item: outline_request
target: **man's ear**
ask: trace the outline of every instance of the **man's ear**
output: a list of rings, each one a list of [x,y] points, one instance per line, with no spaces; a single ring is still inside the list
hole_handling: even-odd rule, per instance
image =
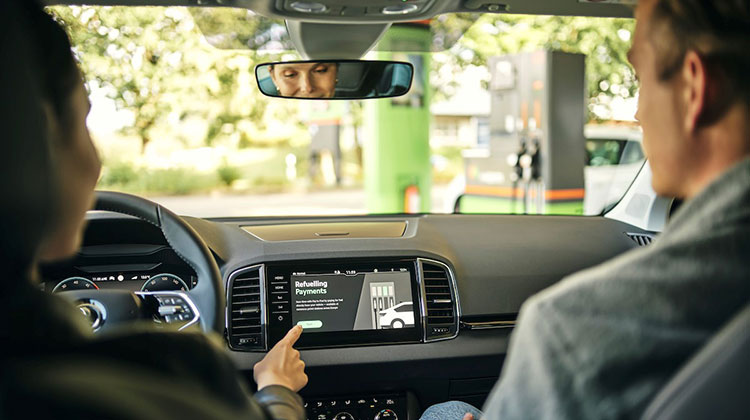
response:
[[[699,126],[702,118],[705,113],[708,99],[708,78],[707,69],[705,63],[698,53],[691,50],[687,52],[683,61],[682,74],[683,88],[682,90],[684,110],[684,128],[687,133],[693,133]]]

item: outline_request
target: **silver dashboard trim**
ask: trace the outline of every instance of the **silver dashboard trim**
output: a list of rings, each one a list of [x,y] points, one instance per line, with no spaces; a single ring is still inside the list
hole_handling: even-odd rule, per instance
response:
[[[268,324],[266,303],[265,264],[257,264],[249,266],[243,267],[235,270],[228,276],[226,284],[225,326],[225,334],[228,347],[233,350],[246,351],[266,351],[268,348],[267,325]],[[242,273],[258,269],[259,274],[260,296],[260,306],[261,334],[263,342],[261,347],[256,349],[236,349],[232,347],[229,339],[230,333],[229,321],[230,319],[231,295],[233,282]]]
[[[495,321],[473,322],[468,322],[462,321],[460,324],[461,327],[465,329],[472,330],[500,329],[513,329],[516,325],[516,321]]]
[[[441,341],[453,339],[457,337],[459,332],[459,321],[462,313],[455,276],[452,269],[446,264],[440,261],[428,258],[417,258],[416,261],[418,266],[417,273],[417,279],[419,284],[420,298],[421,319],[423,331],[423,339],[425,343]],[[451,336],[436,338],[427,338],[427,319],[426,296],[423,264],[425,262],[443,267],[448,275],[451,294],[454,303],[455,313],[455,333]]]

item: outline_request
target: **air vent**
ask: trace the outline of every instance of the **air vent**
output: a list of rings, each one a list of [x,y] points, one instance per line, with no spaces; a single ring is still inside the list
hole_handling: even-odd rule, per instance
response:
[[[645,246],[650,245],[653,239],[653,235],[637,233],[627,233],[625,234],[629,237],[640,246]]]
[[[265,350],[264,326],[265,327],[262,270],[262,265],[258,265],[239,270],[230,275],[228,287],[227,310],[227,336],[230,347],[235,350]]]
[[[454,277],[449,268],[444,264],[436,261],[419,259],[420,275],[423,294],[424,323],[425,341],[432,341],[456,337],[458,329],[458,310]]]

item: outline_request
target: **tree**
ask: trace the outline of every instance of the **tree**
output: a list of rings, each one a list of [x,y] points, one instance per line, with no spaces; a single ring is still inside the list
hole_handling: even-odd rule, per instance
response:
[[[263,96],[256,88],[252,68],[254,63],[288,57],[292,45],[281,22],[262,18],[245,9],[229,8],[131,7],[75,7],[60,6],[50,8],[67,30],[90,85],[105,89],[119,108],[131,111],[135,122],[122,131],[140,137],[142,150],[160,133],[158,129],[194,116],[208,124],[201,141],[207,146],[232,138],[240,146],[253,143],[257,137],[278,135],[280,121],[284,126],[304,130],[296,101],[273,101]],[[613,97],[633,97],[636,87],[633,72],[625,60],[634,21],[626,19],[584,18],[578,17],[452,14],[439,16],[431,22],[434,50],[448,49],[446,54],[436,54],[432,62],[431,80],[436,100],[451,95],[456,74],[471,66],[486,66],[487,57],[545,48],[586,54],[591,110],[604,109]],[[593,112],[594,118],[606,118],[606,112]]]
[[[455,33],[465,32],[463,36],[451,45],[449,40],[445,45],[449,47],[448,54],[442,54],[439,59],[433,60],[432,82],[438,98],[450,96],[454,75],[469,66],[486,66],[488,57],[543,49],[558,50],[574,53],[581,53],[587,56],[586,66],[590,107],[593,119],[606,119],[608,104],[614,97],[629,98],[634,96],[637,89],[634,73],[627,60],[627,55],[634,26],[632,19],[549,16],[524,16],[500,14],[454,14],[438,16],[433,22],[432,27],[436,39],[455,39]]]
[[[208,28],[235,27],[243,29],[237,33],[226,32],[223,41],[232,47],[239,47],[253,40],[252,47],[263,47],[264,35],[270,43],[274,38],[265,34],[278,28],[278,24],[247,15],[248,11],[241,9],[210,9],[210,15],[203,9],[144,7],[55,7],[50,9],[70,34],[74,51],[89,82],[106,90],[109,97],[114,100],[118,108],[131,111],[134,116],[134,125],[122,128],[124,133],[138,135],[144,151],[160,127],[195,115],[208,123],[203,143],[211,146],[217,139],[237,133],[249,136],[265,131],[267,119],[283,118],[294,123],[295,107],[291,105],[268,107],[269,100],[256,90],[252,73],[252,65],[262,57],[255,50],[219,50],[207,43],[195,22],[199,22]],[[261,58],[274,60],[278,54]]]

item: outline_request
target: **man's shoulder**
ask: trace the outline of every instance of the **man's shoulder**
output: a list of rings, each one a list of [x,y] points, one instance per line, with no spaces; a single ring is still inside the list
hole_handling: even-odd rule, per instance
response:
[[[643,271],[660,270],[664,266],[659,263],[659,255],[651,250],[641,249],[635,249],[606,262],[583,270],[567,276],[552,286],[531,297],[525,306],[531,307],[541,312],[558,311],[567,309],[584,310],[608,304],[606,302],[612,299],[620,299],[620,296],[633,289],[625,283],[636,282],[642,278]]]
[[[589,313],[598,312],[628,314],[636,312],[644,314],[653,313],[656,317],[669,316],[670,312],[676,311],[682,316],[687,316],[687,311],[696,310],[750,298],[750,284],[747,280],[750,269],[745,260],[750,253],[750,224],[728,224],[696,235],[684,234],[680,231],[666,232],[651,245],[632,250],[604,263],[571,275],[533,297],[531,302],[539,309],[545,311],[569,311]],[[714,296],[710,301],[704,298],[708,295]]]

